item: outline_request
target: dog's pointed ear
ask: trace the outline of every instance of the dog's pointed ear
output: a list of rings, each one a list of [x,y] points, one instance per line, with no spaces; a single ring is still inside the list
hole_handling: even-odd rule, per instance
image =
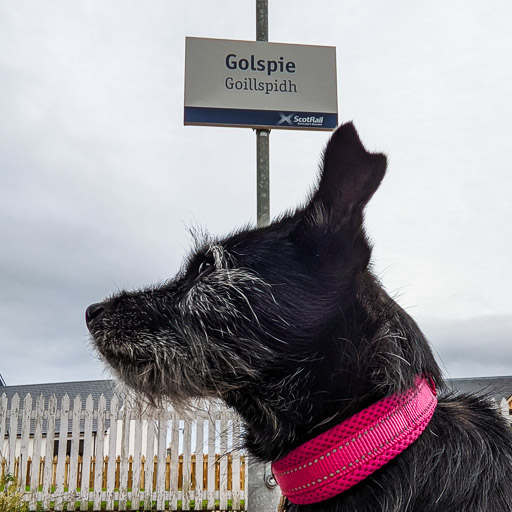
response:
[[[380,185],[386,170],[387,161],[384,154],[367,152],[360,140],[356,130],[352,123],[347,123],[339,127],[332,136],[324,152],[322,170],[318,187],[304,211],[305,221],[309,224],[331,231],[358,232],[362,224],[362,216],[364,207]]]

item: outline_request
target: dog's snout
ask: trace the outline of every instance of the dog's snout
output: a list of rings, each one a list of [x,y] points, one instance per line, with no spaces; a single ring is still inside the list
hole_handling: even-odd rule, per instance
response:
[[[87,308],[85,316],[86,322],[86,323],[89,327],[91,321],[100,316],[104,310],[105,309],[103,304],[101,303],[94,303]]]

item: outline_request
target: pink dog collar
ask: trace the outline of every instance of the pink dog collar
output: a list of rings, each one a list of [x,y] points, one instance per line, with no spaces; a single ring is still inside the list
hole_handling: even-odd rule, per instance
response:
[[[437,403],[435,386],[431,379],[418,377],[415,387],[403,393],[387,397],[373,404],[335,427],[303,444],[272,464],[273,473],[284,495],[294,504],[309,504],[323,501],[341,493],[364,479],[402,452],[416,440],[428,425]]]

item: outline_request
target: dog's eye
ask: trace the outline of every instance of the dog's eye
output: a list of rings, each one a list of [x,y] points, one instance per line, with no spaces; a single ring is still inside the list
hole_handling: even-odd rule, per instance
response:
[[[197,277],[199,277],[203,275],[205,275],[213,271],[215,267],[214,266],[213,262],[206,259],[199,264],[199,266],[197,272]]]

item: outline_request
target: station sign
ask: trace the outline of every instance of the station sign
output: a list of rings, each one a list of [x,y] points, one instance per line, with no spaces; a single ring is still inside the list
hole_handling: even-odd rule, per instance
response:
[[[338,125],[337,106],[336,47],[186,37],[184,125],[234,126],[239,127],[321,130],[332,130]]]

